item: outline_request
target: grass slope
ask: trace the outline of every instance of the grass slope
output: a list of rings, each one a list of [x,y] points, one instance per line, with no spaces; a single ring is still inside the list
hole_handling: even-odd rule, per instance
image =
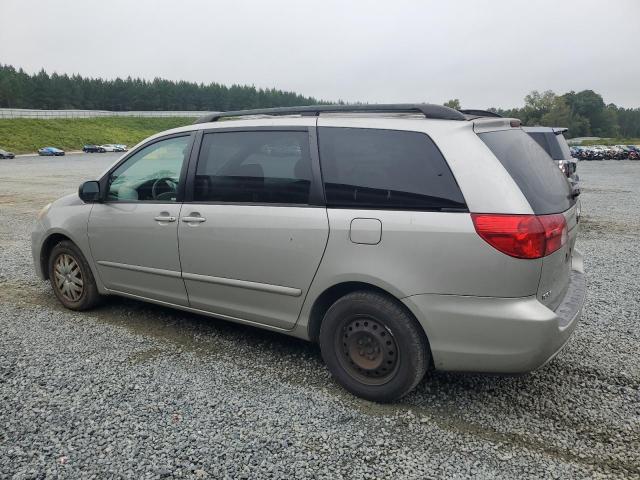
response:
[[[32,119],[0,119],[0,148],[19,154],[34,152],[39,148],[46,146],[52,146],[68,150],[80,150],[84,144],[95,144],[120,143],[132,146],[147,137],[161,131],[193,123],[194,119],[177,117],[158,118],[106,117],[87,119],[52,119],[48,120]]]

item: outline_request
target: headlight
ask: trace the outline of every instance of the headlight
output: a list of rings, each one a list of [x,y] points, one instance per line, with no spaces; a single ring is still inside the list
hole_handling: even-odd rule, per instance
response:
[[[37,216],[37,219],[40,220],[46,215],[50,208],[52,204],[50,203],[46,205],[45,205],[40,211]]]

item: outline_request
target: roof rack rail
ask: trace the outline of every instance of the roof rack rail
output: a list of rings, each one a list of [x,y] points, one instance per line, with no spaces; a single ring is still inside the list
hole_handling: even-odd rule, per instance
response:
[[[459,112],[466,115],[477,117],[497,117],[502,118],[502,115],[498,114],[498,113],[487,110],[473,109],[460,109]]]
[[[197,119],[193,124],[215,122],[222,118],[246,116],[267,115],[292,115],[299,114],[305,116],[318,116],[322,113],[349,113],[353,112],[382,113],[414,113],[423,114],[426,118],[435,119],[456,120],[461,121],[466,120],[465,116],[460,112],[445,106],[430,104],[367,104],[363,105],[320,105],[289,107],[268,108],[262,109],[219,112],[207,114]]]

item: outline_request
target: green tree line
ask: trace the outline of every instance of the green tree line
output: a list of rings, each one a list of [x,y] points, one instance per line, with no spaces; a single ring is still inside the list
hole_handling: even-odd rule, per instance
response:
[[[137,110],[183,111],[198,110],[220,111],[250,108],[264,108],[282,106],[307,105],[319,103],[315,98],[303,96],[295,93],[274,89],[259,89],[253,86],[241,85],[233,85],[229,87],[216,83],[205,84],[182,81],[174,81],[158,78],[150,81],[137,78],[132,78],[108,80],[56,73],[49,74],[43,70],[35,74],[29,74],[12,66],[0,64],[0,107],[10,108],[61,109],[94,109],[118,111]]]
[[[569,129],[568,136],[573,137],[593,136],[603,137],[640,138],[640,108],[627,108],[619,107],[612,103],[606,105],[601,95],[591,90],[585,90],[578,92],[571,91],[560,96],[550,90],[542,92],[534,90],[524,98],[525,103],[523,107],[509,109],[489,108],[489,110],[504,116],[518,118],[527,126],[540,126],[565,127]],[[460,103],[458,99],[451,99],[445,105],[460,109]]]
[[[118,111],[133,110],[163,110],[167,111],[200,110],[217,111],[326,103],[314,98],[276,89],[259,89],[253,86],[243,85],[226,86],[218,83],[208,84],[161,79],[147,80],[129,77],[110,80],[55,73],[49,74],[43,70],[35,74],[29,74],[12,66],[0,64],[0,107],[12,108],[61,109],[98,109]],[[524,107],[508,109],[494,108],[489,109],[504,116],[520,118],[525,125],[568,127],[570,137],[586,136],[640,138],[640,108],[623,108],[611,103],[606,105],[602,96],[591,90],[572,91],[559,96],[550,90],[543,92],[533,91],[525,97]],[[460,100],[454,99],[444,103],[453,108],[460,108]]]

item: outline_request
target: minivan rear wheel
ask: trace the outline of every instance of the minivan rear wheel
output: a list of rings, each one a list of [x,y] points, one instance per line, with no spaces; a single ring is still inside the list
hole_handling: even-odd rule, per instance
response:
[[[346,389],[354,394],[369,400],[380,402],[387,402],[395,400],[405,395],[417,385],[423,377],[429,364],[429,347],[424,331],[407,310],[395,300],[384,295],[373,291],[357,291],[346,295],[335,302],[327,311],[321,325],[319,340],[323,358],[334,378]]]
[[[70,241],[65,240],[54,246],[49,257],[48,269],[50,282],[57,298],[66,308],[73,310],[87,310],[98,304],[101,298],[91,270],[86,260],[77,246]]]

